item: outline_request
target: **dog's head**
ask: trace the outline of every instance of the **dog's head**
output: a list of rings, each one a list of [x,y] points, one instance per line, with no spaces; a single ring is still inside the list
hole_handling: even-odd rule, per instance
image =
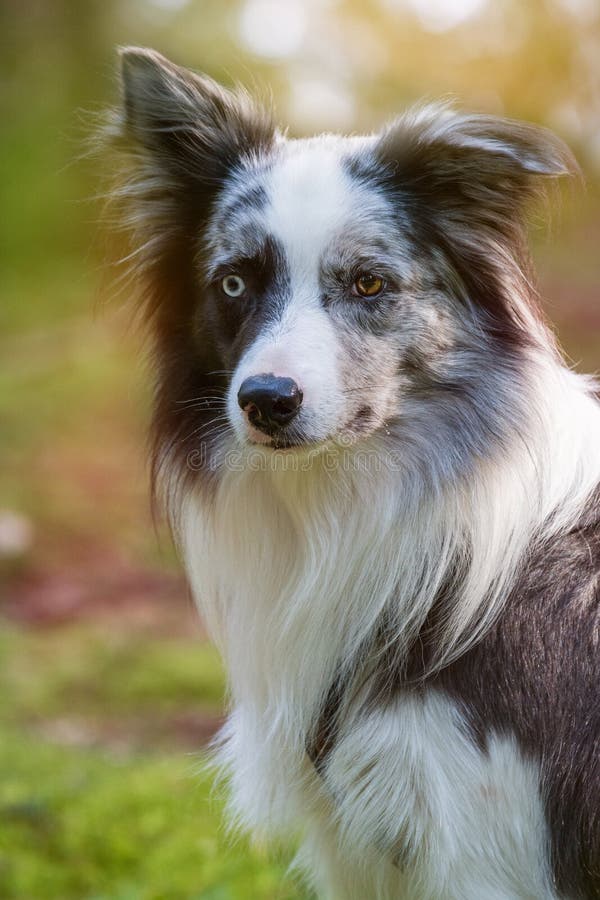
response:
[[[146,280],[156,340],[159,389],[155,422],[159,456],[174,448],[185,457],[202,445],[214,450],[233,441],[272,452],[355,442],[370,434],[392,432],[397,442],[412,447],[426,439],[447,447],[450,433],[479,450],[516,408],[514,376],[529,348],[545,339],[529,286],[524,238],[524,211],[541,182],[572,169],[570,153],[552,134],[527,125],[430,106],[408,112],[381,133],[364,137],[325,136],[293,141],[277,131],[269,115],[242,92],[233,93],[146,50],[123,51],[123,110],[117,122],[118,137],[126,146],[130,169],[118,193],[126,202],[126,218],[137,239],[133,253]]]

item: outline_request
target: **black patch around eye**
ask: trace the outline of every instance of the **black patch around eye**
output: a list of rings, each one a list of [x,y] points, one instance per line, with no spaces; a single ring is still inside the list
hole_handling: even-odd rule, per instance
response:
[[[285,255],[281,246],[272,236],[267,236],[259,250],[250,257],[232,257],[230,261],[219,267],[209,288],[212,326],[222,351],[232,367],[255,337],[270,323],[279,319],[290,296],[290,280]],[[225,275],[237,273],[246,283],[246,290],[241,297],[228,297],[221,289],[220,281]]]
[[[266,292],[281,276],[286,269],[284,252],[278,242],[271,236],[267,236],[258,250],[251,255],[239,255],[232,251],[230,260],[222,263],[213,274],[213,282],[219,284],[226,275],[236,274],[243,278],[247,286],[248,292],[254,296],[258,296]]]

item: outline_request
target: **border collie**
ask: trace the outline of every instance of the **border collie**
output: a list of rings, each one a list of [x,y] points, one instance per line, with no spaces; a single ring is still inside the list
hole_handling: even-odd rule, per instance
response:
[[[231,819],[259,836],[299,836],[299,862],[320,896],[340,900],[508,900],[600,897],[600,651],[598,587],[600,570],[600,410],[593,382],[567,369],[538,307],[526,245],[526,213],[544,186],[575,170],[571,154],[553,134],[530,125],[428,105],[407,111],[377,135],[290,140],[251,98],[173,64],[152,50],[130,48],[122,52],[123,103],[108,128],[123,161],[115,191],[122,221],[132,235],[131,259],[145,292],[144,315],[152,328],[156,389],[152,434],[155,492],[167,508],[198,604],[227,665],[231,708],[216,751],[231,785]]]

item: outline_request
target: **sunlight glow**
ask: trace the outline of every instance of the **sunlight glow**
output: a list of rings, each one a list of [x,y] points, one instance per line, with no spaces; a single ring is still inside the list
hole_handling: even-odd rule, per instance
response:
[[[599,18],[600,14],[600,6],[597,0],[558,0],[559,5],[567,12],[584,23],[593,21]]]
[[[152,5],[166,11],[171,11],[175,12],[181,9],[186,6],[189,0],[151,0]]]
[[[463,23],[482,10],[487,4],[488,0],[406,0],[406,4],[416,15],[427,30],[438,32],[446,31]]]
[[[301,47],[307,28],[307,18],[305,6],[300,0],[247,0],[242,9],[239,24],[241,41],[253,53],[266,58],[278,59],[291,56]]]
[[[344,129],[352,125],[355,109],[352,93],[339,83],[307,75],[295,74],[291,81],[288,108],[289,115],[295,126],[312,131]]]

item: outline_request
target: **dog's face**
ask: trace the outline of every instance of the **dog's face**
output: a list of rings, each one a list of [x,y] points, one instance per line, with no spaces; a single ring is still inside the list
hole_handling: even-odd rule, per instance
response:
[[[207,231],[206,267],[201,276],[208,284],[206,297],[225,368],[231,373],[227,394],[227,414],[238,439],[279,448],[340,440],[349,441],[378,429],[398,412],[402,389],[401,369],[408,347],[428,340],[430,354],[449,339],[444,308],[432,296],[426,305],[415,302],[426,281],[433,288],[407,226],[382,190],[351,173],[356,154],[368,152],[374,141],[320,138],[312,140],[278,142],[269,155],[226,186],[216,202]]]
[[[125,114],[119,130],[133,148],[134,172],[123,192],[131,200],[129,219],[142,239],[140,253],[152,296],[160,373],[156,423],[165,448],[183,444],[186,453],[205,440],[213,447],[227,437],[275,451],[350,443],[373,433],[393,433],[409,443],[423,427],[430,429],[432,441],[444,439],[443,430],[462,428],[476,443],[474,409],[486,405],[492,432],[514,399],[512,381],[523,351],[539,330],[523,270],[523,210],[539,176],[564,174],[570,160],[556,139],[527,126],[430,107],[404,117],[381,134],[362,138],[324,137],[296,141],[284,138],[249,100],[178,68],[152,52],[135,50],[124,53]]]

